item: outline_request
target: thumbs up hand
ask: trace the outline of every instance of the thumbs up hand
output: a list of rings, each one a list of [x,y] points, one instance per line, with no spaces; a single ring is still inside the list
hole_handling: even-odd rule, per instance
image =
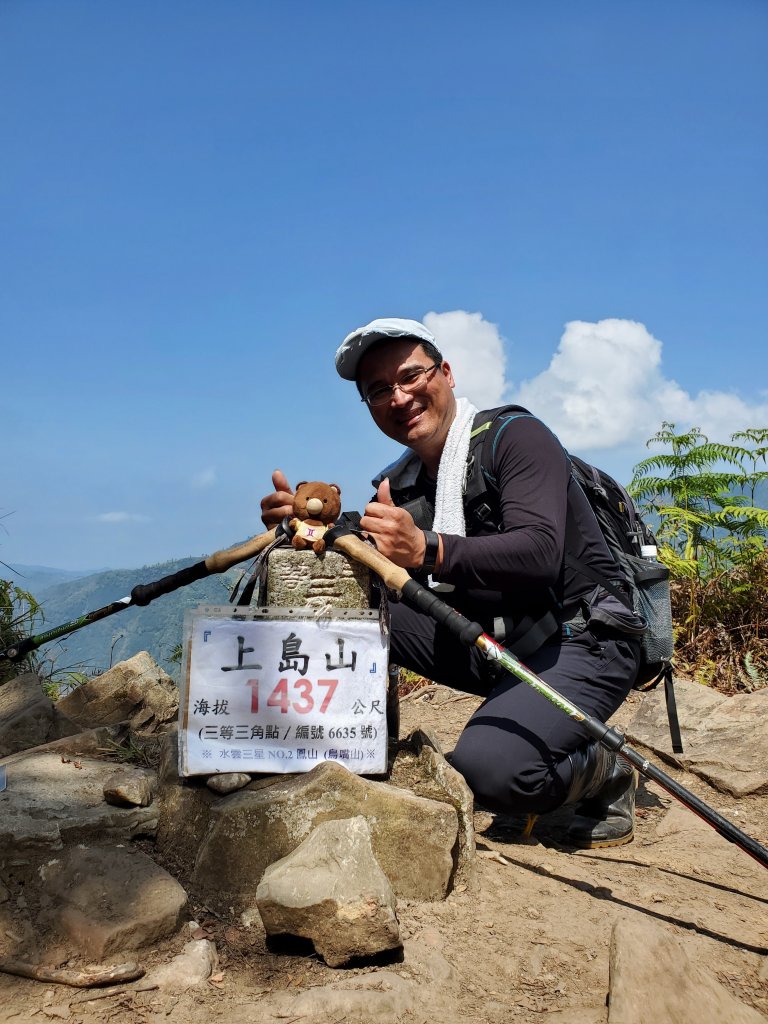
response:
[[[391,494],[389,479],[385,477],[381,482],[377,490],[377,503],[388,505],[395,507]]]
[[[389,480],[385,478],[379,485],[375,500],[367,504],[360,524],[362,529],[374,540],[379,551],[397,565],[406,568],[418,568],[423,563],[426,545],[424,532],[416,526],[410,513],[396,506],[392,499]]]
[[[293,490],[283,472],[277,468],[272,475],[272,483],[275,490],[261,499],[262,520],[267,529],[277,526],[286,516],[293,514]]]

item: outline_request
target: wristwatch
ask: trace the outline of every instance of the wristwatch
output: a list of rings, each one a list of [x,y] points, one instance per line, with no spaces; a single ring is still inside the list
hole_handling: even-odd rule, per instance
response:
[[[425,544],[425,553],[422,565],[420,566],[421,571],[430,574],[434,572],[439,552],[439,537],[438,533],[428,530],[424,530]]]

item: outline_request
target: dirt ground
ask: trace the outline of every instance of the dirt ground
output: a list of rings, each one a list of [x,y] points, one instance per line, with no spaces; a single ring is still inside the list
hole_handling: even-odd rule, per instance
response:
[[[459,886],[443,903],[398,902],[398,912],[404,944],[403,955],[340,970],[328,968],[309,948],[267,946],[262,929],[218,916],[191,898],[194,917],[216,942],[220,966],[208,983],[182,994],[143,988],[141,980],[110,989],[79,990],[0,974],[0,1021],[65,1021],[71,1024],[170,1022],[174,1024],[299,1024],[467,1022],[471,1024],[536,1021],[549,1014],[557,1024],[603,1024],[608,1020],[609,954],[612,926],[621,916],[653,921],[684,937],[689,956],[748,1006],[768,1015],[768,873],[660,790],[640,784],[636,840],[615,850],[572,852],[559,845],[569,812],[563,811],[539,820],[530,843],[520,839],[520,823],[476,808],[477,868],[470,886]],[[401,701],[401,735],[418,726],[432,728],[448,751],[478,700],[440,687]],[[692,775],[670,773],[763,845],[768,843],[768,795],[736,800],[716,792]],[[145,968],[170,958],[189,937],[188,933],[137,957]],[[633,695],[618,721],[627,720],[641,695]],[[660,962],[658,984],[664,985],[668,966]]]

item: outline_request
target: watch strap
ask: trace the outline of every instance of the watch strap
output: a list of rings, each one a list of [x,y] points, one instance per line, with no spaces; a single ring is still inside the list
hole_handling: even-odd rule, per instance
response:
[[[424,530],[425,544],[425,553],[423,562],[420,568],[422,572],[431,573],[434,571],[438,557],[439,551],[439,536],[437,532],[429,530]]]

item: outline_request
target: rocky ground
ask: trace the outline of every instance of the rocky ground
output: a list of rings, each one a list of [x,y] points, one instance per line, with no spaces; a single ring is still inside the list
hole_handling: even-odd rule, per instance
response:
[[[313,1024],[416,1024],[467,1021],[471,1024],[536,1021],[547,1015],[560,1024],[668,1024],[768,1022],[768,872],[656,787],[640,785],[637,837],[628,847],[576,853],[561,846],[567,811],[540,819],[529,842],[520,838],[520,823],[474,808],[476,851],[472,872],[460,878],[444,901],[396,900],[403,950],[342,968],[329,968],[307,943],[268,940],[257,917],[246,928],[240,915],[186,887],[191,898],[179,932],[121,959],[137,960],[146,974],[132,982],[86,990],[0,973],[0,1021],[118,1022]],[[675,766],[667,752],[662,695],[632,695],[618,723],[680,782],[761,843],[768,844],[768,776],[763,692],[729,701],[690,683],[679,695],[687,756]],[[401,735],[428,726],[448,751],[478,701],[439,686],[401,700]],[[17,954],[36,908],[31,890],[26,895],[13,874],[0,893],[0,958]],[[149,834],[133,844],[173,873],[175,863]],[[161,969],[185,949],[186,960],[175,960],[171,979]],[[83,969],[83,957],[70,959],[69,967]],[[184,988],[184,975],[204,981]],[[420,848],[406,852],[418,865]],[[136,807],[138,819],[151,809]]]

